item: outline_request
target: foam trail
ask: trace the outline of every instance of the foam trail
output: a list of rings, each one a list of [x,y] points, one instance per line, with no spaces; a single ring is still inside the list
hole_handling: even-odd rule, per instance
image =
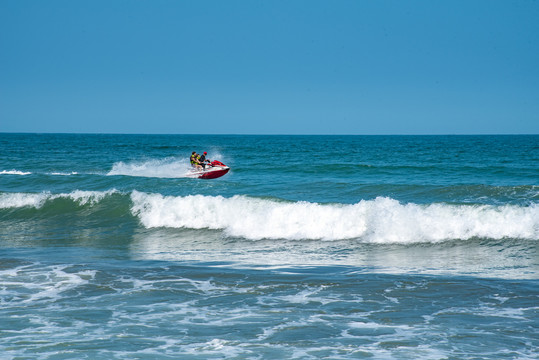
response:
[[[111,171],[106,175],[120,175],[142,177],[173,178],[187,177],[190,167],[187,159],[178,160],[177,158],[166,158],[159,160],[156,159],[138,162],[130,162],[128,163],[120,162],[113,164]]]
[[[389,198],[379,198],[350,205],[342,204],[330,204],[326,205],[304,202],[286,202],[237,196],[230,198],[197,195],[183,197],[165,196],[135,191],[130,195],[133,203],[132,212],[146,228],[161,227],[224,230],[229,236],[240,237],[256,240],[265,239],[319,239],[324,240],[357,239],[368,242],[387,243],[437,242],[452,239],[469,239],[474,237],[498,239],[507,238],[515,238],[539,240],[539,207],[535,205],[524,207],[515,206],[461,205],[433,204],[429,205],[403,204]]]

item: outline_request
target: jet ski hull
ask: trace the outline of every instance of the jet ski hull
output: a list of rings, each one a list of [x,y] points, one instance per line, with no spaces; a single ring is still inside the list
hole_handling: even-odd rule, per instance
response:
[[[195,170],[191,171],[188,175],[188,177],[203,179],[213,179],[221,177],[227,173],[229,172],[230,168],[227,166],[223,165],[214,165],[210,167],[208,167],[203,170]]]
[[[201,171],[199,176],[198,177],[198,178],[203,179],[213,179],[218,178],[226,174],[230,169],[229,167],[225,166],[215,166],[208,169]]]

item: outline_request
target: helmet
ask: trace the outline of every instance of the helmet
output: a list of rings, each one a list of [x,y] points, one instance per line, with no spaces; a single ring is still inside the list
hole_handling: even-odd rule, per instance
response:
[[[205,155],[207,155],[207,152],[202,153]]]

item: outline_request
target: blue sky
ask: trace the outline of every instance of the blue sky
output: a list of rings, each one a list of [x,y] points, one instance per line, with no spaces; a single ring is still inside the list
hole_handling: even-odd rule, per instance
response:
[[[456,1],[314,1],[221,1],[144,1],[0,0],[0,132],[27,132],[275,134],[539,134],[539,1]]]

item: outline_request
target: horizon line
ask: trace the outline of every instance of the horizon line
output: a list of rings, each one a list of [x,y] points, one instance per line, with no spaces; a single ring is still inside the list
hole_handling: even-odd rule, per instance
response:
[[[173,136],[177,135],[198,136],[276,136],[534,136],[539,135],[539,133],[445,133],[423,134],[418,133],[402,134],[395,133],[375,134],[307,134],[291,133],[135,133],[113,132],[42,132],[20,131],[11,132],[9,131],[0,131],[0,134],[17,134],[40,135],[144,135]]]

